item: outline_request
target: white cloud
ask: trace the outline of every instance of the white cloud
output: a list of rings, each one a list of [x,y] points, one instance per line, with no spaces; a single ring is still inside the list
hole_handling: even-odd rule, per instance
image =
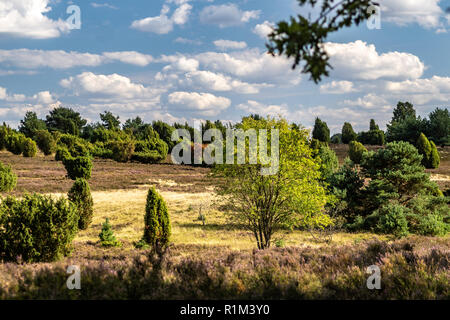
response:
[[[391,106],[383,97],[370,93],[363,97],[355,100],[345,100],[338,104],[345,106],[357,107],[365,109],[375,109],[380,110],[382,109],[387,110],[391,109]]]
[[[140,20],[133,21],[131,27],[138,30],[145,32],[149,32],[159,34],[166,34],[172,31],[175,25],[182,25],[187,23],[192,7],[190,4],[186,3],[188,1],[169,1],[175,3],[180,6],[174,11],[171,17],[168,16],[170,9],[168,5],[163,5],[159,16],[152,17],[148,17]]]
[[[2,87],[0,87],[0,100],[12,103],[32,103],[47,104],[54,103],[55,99],[52,94],[48,91],[43,91],[33,95],[34,96],[27,96],[23,94],[14,94],[8,93],[7,89]]]
[[[216,40],[215,42],[214,40],[214,45],[218,48],[222,50],[231,49],[245,49],[247,46],[246,42],[242,41],[238,42],[239,41],[223,40]]]
[[[69,52],[61,50],[47,50],[13,49],[15,50],[0,50],[0,63],[5,65],[28,69],[34,69],[41,68],[66,69],[83,66],[94,67],[107,63],[117,61],[141,66],[145,66],[153,61],[152,56],[132,51],[116,52],[106,52],[102,54],[97,54],[73,52]]]
[[[222,28],[239,25],[247,22],[253,19],[259,18],[261,12],[260,10],[252,11],[242,11],[237,5],[229,3],[230,4],[216,5],[208,6],[203,9],[200,14],[200,19],[201,23],[217,25]]]
[[[61,20],[52,20],[45,15],[47,12],[51,11],[50,0],[2,0],[0,3],[0,34],[5,33],[20,37],[38,39],[46,39],[59,37],[62,31],[68,31],[68,26],[66,22]]]
[[[258,114],[262,116],[274,116],[272,117],[281,116],[285,117],[288,116],[289,112],[287,105],[283,104],[284,105],[269,105],[263,104],[259,102],[251,100],[248,100],[247,103],[237,105],[237,108],[244,111],[248,114]]]
[[[321,93],[330,94],[341,94],[350,93],[356,91],[352,82],[348,81],[332,81],[332,82],[324,84],[320,86],[320,91]]]
[[[404,26],[412,23],[416,23],[426,28],[437,28],[440,24],[440,19],[445,15],[439,4],[440,0],[380,0],[376,2],[381,4],[382,21],[392,22],[398,25]]]
[[[253,30],[253,32],[263,39],[267,39],[268,35],[273,31],[274,24],[268,21],[265,21],[261,24],[257,24]]]
[[[202,41],[190,39],[185,38],[181,37],[179,37],[175,39],[174,42],[183,44],[200,45],[202,44]]]
[[[446,102],[450,101],[450,77],[433,76],[432,78],[422,79],[408,80],[401,82],[387,82],[384,88],[385,92],[396,97],[403,96],[408,96],[409,99],[415,103],[420,105],[428,103],[432,101],[439,101]]]
[[[173,92],[168,96],[168,100],[170,104],[175,105],[178,109],[185,108],[193,111],[205,116],[216,116],[221,112],[225,110],[231,105],[231,101],[227,98],[223,97],[218,97],[212,94],[207,93],[187,92]]]
[[[133,51],[125,51],[121,52],[106,52],[102,55],[109,59],[114,60],[120,61],[124,63],[132,64],[140,66],[146,66],[152,62],[154,58],[150,55],[143,54]]]
[[[348,43],[326,43],[325,47],[330,57],[330,63],[334,69],[331,73],[332,76],[342,79],[371,80],[384,79],[395,80],[416,79],[421,77],[425,69],[424,63],[416,56],[410,53],[396,52],[391,52],[379,54],[374,45],[369,45],[365,42],[358,40],[357,41]]]

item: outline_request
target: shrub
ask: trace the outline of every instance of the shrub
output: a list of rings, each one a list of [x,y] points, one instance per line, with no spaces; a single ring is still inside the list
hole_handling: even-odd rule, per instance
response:
[[[117,240],[114,234],[110,223],[108,218],[107,217],[105,221],[102,225],[102,229],[99,235],[100,240],[100,244],[104,247],[117,247],[122,245],[120,241]]]
[[[68,199],[77,206],[79,216],[78,227],[80,230],[84,230],[88,227],[92,220],[93,214],[93,201],[88,182],[84,179],[78,178],[74,183],[68,193]]]
[[[10,166],[6,166],[2,163],[0,161],[0,192],[8,192],[13,190],[16,185],[17,181],[17,177],[15,173],[12,170]]]
[[[16,155],[19,155],[23,153],[23,145],[22,141],[24,137],[25,136],[12,132],[11,134],[7,136],[6,149],[10,152]]]
[[[363,154],[367,152],[367,149],[360,143],[356,141],[351,141],[349,144],[349,156],[352,161],[357,164],[360,164],[362,160]]]
[[[312,136],[313,138],[323,142],[329,143],[330,141],[330,131],[326,123],[317,117],[315,120],[315,124],[313,129]]]
[[[429,166],[431,169],[435,169],[439,168],[440,162],[440,156],[436,146],[434,142],[432,141],[430,141],[431,147],[431,155],[430,157]]]
[[[132,156],[131,160],[146,164],[158,163],[159,162],[163,160],[162,156],[156,151],[149,151],[145,152],[135,152]]]
[[[0,125],[0,150],[4,150],[7,146],[8,141],[8,137],[10,133],[10,127],[9,129],[6,125],[2,125],[1,127]]]
[[[147,196],[145,220],[145,227],[142,241],[155,248],[164,247],[168,245],[171,232],[170,222],[167,208],[164,200],[154,187],[150,188]]]
[[[91,178],[92,162],[90,157],[78,157],[74,158],[70,157],[63,158],[63,163],[67,172],[68,177],[73,180],[75,180],[78,178],[82,178],[87,180]]]
[[[51,133],[46,130],[37,130],[35,134],[35,138],[37,145],[42,152],[46,155],[50,155],[56,151],[56,142]]]
[[[335,171],[336,172],[339,168],[339,163],[338,158],[333,150],[326,146],[321,146],[318,153],[318,157],[320,157],[321,161],[322,161],[320,170],[324,179],[329,179]]]
[[[63,256],[67,255],[72,251],[72,247],[71,243],[77,232],[78,216],[75,205],[63,198],[54,201],[50,196],[35,194],[33,195],[26,195],[21,200],[11,197],[4,199],[0,205],[0,254],[2,259],[8,261],[16,261],[18,258],[26,262],[48,262],[57,260]]]
[[[61,147],[57,147],[55,155],[55,160],[58,161],[64,161],[65,158],[70,158],[71,156],[71,155],[68,150],[67,147],[63,146],[59,146]]]
[[[379,216],[379,220],[377,226],[378,231],[388,234],[393,234],[399,237],[402,237],[408,235],[408,224],[405,213],[405,208],[398,204],[389,204],[382,207],[374,213]]]
[[[333,144],[341,144],[342,142],[342,134],[334,134],[331,138],[330,142]]]
[[[344,144],[348,144],[348,143],[357,139],[357,135],[354,131],[351,124],[347,122],[345,122],[342,129],[342,141]]]
[[[431,154],[431,145],[429,141],[426,136],[422,133],[421,133],[416,143],[417,149],[420,155],[422,155],[422,165],[426,167],[427,168],[429,168],[430,164]]]
[[[419,222],[417,228],[416,233],[423,235],[430,236],[445,236],[448,232],[450,230],[449,225],[444,222],[442,216],[434,214],[430,214],[418,217]]]
[[[23,151],[23,156],[26,157],[35,157],[37,152],[37,146],[35,142],[30,138],[23,138],[22,141],[23,147],[22,145]]]
[[[131,140],[128,140],[124,141],[115,141],[110,144],[110,148],[112,151],[113,155],[113,159],[118,162],[128,162],[131,158],[133,154],[135,146],[134,142]]]

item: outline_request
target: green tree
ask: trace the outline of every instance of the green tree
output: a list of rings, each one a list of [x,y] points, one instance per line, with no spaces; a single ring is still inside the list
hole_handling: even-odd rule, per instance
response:
[[[46,118],[46,123],[47,127],[50,132],[58,131],[64,133],[79,135],[82,129],[86,124],[87,120],[81,118],[79,113],[70,108],[59,107],[52,110]]]
[[[357,140],[357,135],[353,129],[352,125],[350,123],[346,122],[345,122],[342,129],[342,142],[345,144],[347,144],[353,141]]]
[[[37,145],[42,152],[46,155],[50,155],[55,152],[56,152],[56,142],[52,134],[46,130],[37,130],[35,133],[35,138]]]
[[[363,156],[367,151],[367,149],[360,143],[356,141],[350,141],[349,146],[349,156],[352,161],[356,164],[360,164],[362,160]]]
[[[337,2],[333,0],[324,0],[320,2],[320,13],[317,19],[313,19],[309,16],[298,14],[297,18],[291,16],[290,21],[279,21],[269,36],[269,43],[267,46],[269,53],[273,55],[283,55],[294,59],[293,69],[302,63],[303,67],[302,73],[310,74],[312,80],[316,83],[320,81],[322,76],[328,76],[331,67],[329,63],[329,56],[325,50],[324,45],[329,34],[354,25],[358,25],[370,17],[371,13],[369,7],[375,3],[370,0],[343,0]],[[311,5],[313,8],[319,5],[317,0],[298,0],[300,6]]]
[[[171,232],[170,220],[166,204],[164,200],[154,187],[149,189],[147,197],[145,217],[145,227],[142,241],[153,248],[157,249],[165,247],[169,244]]]
[[[169,149],[170,152],[175,145],[175,142],[171,140],[172,134],[175,130],[175,128],[166,123],[162,121],[153,121],[152,125],[153,129],[157,132],[160,138],[161,139],[168,145]]]
[[[315,121],[315,124],[312,132],[312,136],[313,138],[323,142],[328,143],[330,142],[330,131],[326,123],[317,117]]]
[[[102,225],[102,229],[99,235],[100,240],[100,244],[104,247],[117,247],[122,245],[120,241],[117,240],[112,229],[112,227],[110,223],[109,222],[109,218],[106,218],[105,222]]]
[[[322,176],[324,180],[328,180],[339,168],[339,163],[338,158],[336,154],[332,149],[325,145],[323,145],[319,147],[319,149],[317,155],[321,160],[321,166],[320,170],[322,174]]]
[[[73,185],[68,193],[68,199],[77,206],[79,215],[78,226],[79,230],[86,230],[91,222],[93,215],[93,200],[87,180],[81,178],[77,178]]]
[[[25,116],[23,120],[20,121],[19,130],[19,132],[23,133],[26,137],[33,138],[37,130],[46,130],[46,125],[44,120],[38,119],[36,112],[28,111]]]
[[[437,144],[440,145],[450,145],[450,114],[447,108],[445,109],[436,108],[434,111],[429,114],[429,119],[427,132],[427,136]]]
[[[119,130],[120,128],[120,123],[119,116],[116,116],[109,111],[105,111],[104,113],[100,113],[100,118],[102,122],[101,125],[107,129],[110,130]]]
[[[434,142],[432,141],[430,141],[431,147],[431,155],[430,157],[429,168],[434,169],[435,169],[439,168],[440,162],[440,155]]]
[[[26,138],[22,139],[22,144],[23,156],[26,157],[35,157],[37,152],[37,146],[35,142],[30,138]]]
[[[397,106],[396,107],[393,112],[393,117],[391,121],[391,123],[396,122],[400,122],[405,120],[408,118],[416,118],[416,112],[413,105],[411,103],[407,102],[398,102]]]
[[[423,158],[422,159],[422,165],[429,169],[430,166],[432,149],[429,141],[426,136],[422,133],[421,133],[416,143],[416,144],[419,154],[421,154]]]
[[[310,228],[323,228],[332,223],[330,217],[323,213],[324,206],[328,199],[326,191],[321,182],[320,164],[314,157],[314,152],[308,145],[308,131],[304,129],[295,129],[283,119],[277,120],[271,118],[256,120],[250,117],[245,117],[236,129],[248,130],[255,129],[257,134],[261,128],[270,131],[274,129],[279,129],[279,148],[272,147],[271,133],[268,133],[268,154],[279,155],[278,170],[271,175],[263,175],[260,169],[268,167],[260,163],[248,165],[250,153],[246,152],[246,164],[232,164],[217,165],[213,166],[213,177],[217,178],[217,192],[223,196],[230,210],[230,217],[235,221],[250,230],[254,236],[259,249],[264,249],[270,247],[273,234],[283,228],[303,227]]]
[[[374,119],[371,119],[370,121],[370,125],[369,130],[371,131],[376,130],[380,130],[378,125],[376,123]]]
[[[12,191],[15,187],[17,183],[17,176],[13,171],[10,165],[6,166],[1,162],[0,163],[0,192],[7,192]]]

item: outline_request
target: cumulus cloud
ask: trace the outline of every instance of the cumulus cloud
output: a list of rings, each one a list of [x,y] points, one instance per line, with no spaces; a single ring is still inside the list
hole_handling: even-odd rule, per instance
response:
[[[380,3],[383,22],[384,21],[392,22],[400,26],[416,23],[426,28],[435,28],[441,25],[440,19],[445,15],[443,11],[438,4],[442,0],[405,0],[401,1],[395,0],[378,0],[379,5]]]
[[[68,31],[68,26],[66,22],[61,20],[53,20],[47,17],[45,14],[51,11],[50,0],[2,0],[0,3],[0,34],[5,33],[20,37],[38,39],[58,38],[62,32]]]
[[[9,93],[6,88],[0,87],[0,100],[8,102],[13,102],[13,103],[17,102],[36,103],[49,104],[54,102],[55,100],[51,93],[49,91],[45,91],[39,92],[36,94],[32,96],[27,96],[23,94]]]
[[[242,41],[238,42],[239,41],[223,40],[216,40],[215,42],[214,40],[214,45],[218,48],[222,50],[233,49],[245,49],[247,46],[246,42]]]
[[[244,11],[240,9],[237,5],[229,3],[230,4],[216,5],[208,6],[203,9],[200,14],[200,19],[201,23],[217,25],[222,28],[239,25],[248,22],[252,19],[256,19],[260,17],[261,10]]]
[[[358,40],[357,41],[348,43],[326,43],[325,48],[330,57],[330,63],[334,69],[331,73],[332,76],[342,79],[369,80],[385,79],[392,80],[397,80],[416,79],[421,77],[425,69],[424,63],[416,56],[410,53],[396,52],[391,52],[379,54],[376,50],[375,45]]]
[[[248,100],[247,103],[237,105],[237,108],[244,111],[248,114],[258,114],[264,116],[281,116],[285,117],[288,116],[289,112],[287,105],[283,104],[284,105],[267,105],[256,101]]]
[[[345,81],[333,81],[329,83],[324,84],[320,86],[320,91],[321,93],[332,94],[341,94],[350,93],[356,91],[352,82],[343,80]]]
[[[139,66],[146,66],[152,62],[153,60],[153,56],[144,54],[133,51],[123,51],[121,52],[107,52],[103,53],[103,56],[107,58],[112,60],[116,60],[124,63],[131,64]]]
[[[159,34],[166,34],[172,31],[175,25],[184,25],[188,20],[191,12],[192,6],[185,1],[170,1],[167,3],[175,3],[179,6],[169,18],[170,8],[168,5],[163,5],[159,16],[149,17],[142,19],[133,21],[131,25],[132,28],[145,32],[149,32]]]
[[[265,39],[267,39],[268,35],[273,31],[274,24],[266,20],[261,24],[257,24],[253,30],[253,33],[257,34],[260,38]]]
[[[219,97],[209,93],[185,92],[172,92],[168,97],[169,103],[177,107],[178,110],[184,108],[188,110],[193,111],[205,116],[216,116],[221,112],[227,109],[231,105],[231,101],[227,98],[223,97]]]
[[[398,82],[387,82],[384,88],[385,92],[396,97],[401,96],[407,96],[414,102],[418,104],[424,104],[433,101],[437,101],[448,102],[450,99],[450,77],[433,76],[432,78],[409,80]]]

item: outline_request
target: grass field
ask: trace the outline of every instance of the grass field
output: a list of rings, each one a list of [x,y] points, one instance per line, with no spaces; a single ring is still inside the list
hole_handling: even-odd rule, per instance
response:
[[[71,264],[90,265],[106,261],[116,261],[129,260],[142,253],[134,248],[133,242],[139,240],[143,232],[146,194],[150,186],[155,186],[165,199],[169,209],[172,227],[172,251],[179,257],[196,257],[215,252],[219,255],[224,252],[251,252],[256,247],[254,240],[249,232],[230,223],[225,214],[218,209],[217,200],[212,183],[208,177],[209,169],[173,165],[169,163],[150,165],[131,163],[122,164],[105,160],[95,160],[90,184],[94,202],[94,220],[87,230],[79,232],[74,241],[74,251],[72,255],[58,262],[58,266]],[[35,158],[25,158],[6,152],[0,152],[0,161],[11,165],[18,176],[18,186],[12,194],[18,196],[27,192],[47,193],[56,196],[65,196],[73,182],[65,177],[65,170],[61,163],[54,161],[52,157],[46,157],[39,155]],[[391,240],[388,236],[384,236],[367,233],[349,233],[339,232],[334,234],[330,243],[318,240],[306,231],[286,231],[275,234],[275,240],[282,239],[287,248],[315,248],[319,252],[347,245],[356,246],[369,240]],[[103,249],[98,242],[98,235],[105,218],[109,218],[116,236],[123,244],[122,248]],[[432,178],[438,182],[441,187],[448,188],[450,180],[450,163],[449,148],[440,151],[443,157],[441,166],[438,170],[430,171]],[[412,238],[417,244],[429,244],[438,240],[440,248],[448,253],[450,249],[450,237],[435,239],[417,236]],[[13,274],[17,274],[17,266],[0,265],[2,285],[15,280]],[[333,146],[341,162],[346,155],[346,146]],[[198,219],[200,207],[207,220],[205,226]],[[39,264],[32,267],[38,270],[50,264]],[[22,271],[30,267],[22,266]]]

